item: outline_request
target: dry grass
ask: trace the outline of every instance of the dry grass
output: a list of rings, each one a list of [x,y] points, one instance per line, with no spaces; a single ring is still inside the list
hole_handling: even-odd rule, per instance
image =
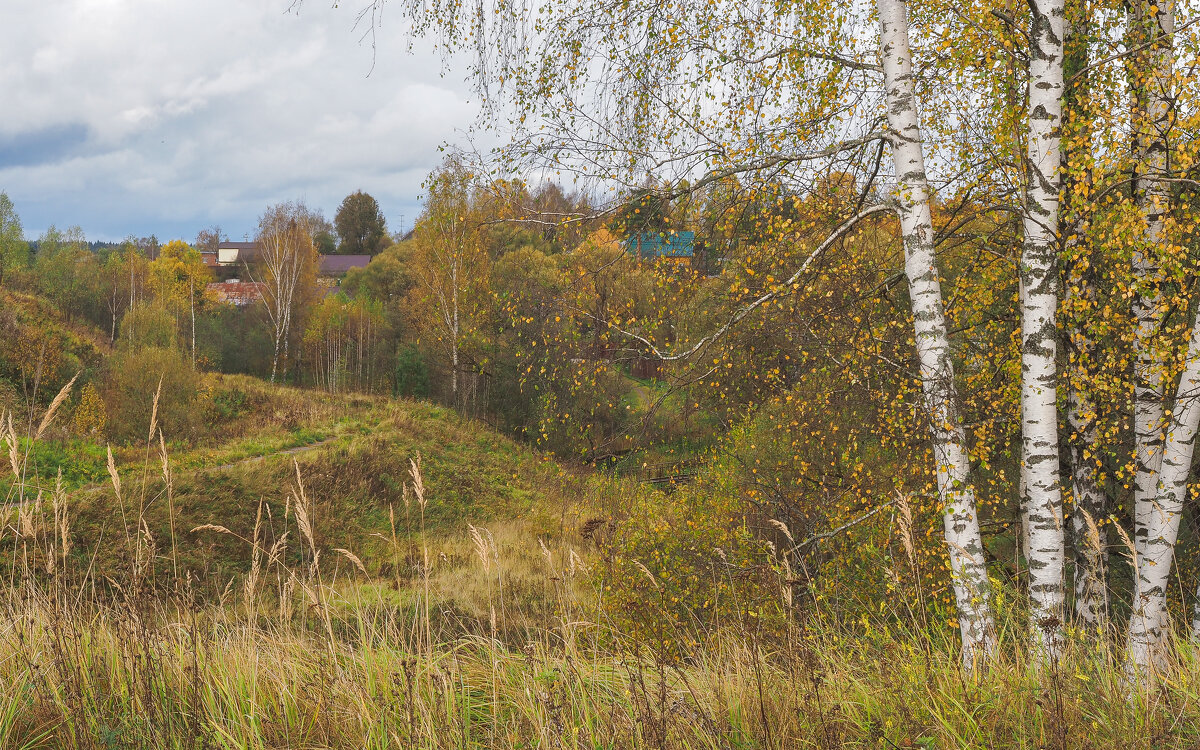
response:
[[[1036,671],[1019,658],[1020,612],[1005,612],[1001,661],[982,677],[963,675],[953,646],[912,618],[895,617],[900,630],[852,631],[815,614],[770,636],[749,627],[694,636],[702,644],[680,661],[665,662],[610,623],[602,580],[589,573],[587,543],[574,533],[542,534],[543,526],[513,517],[431,529],[436,492],[414,454],[400,499],[388,508],[386,530],[335,546],[322,539],[328,500],[295,461],[270,498],[254,502],[245,524],[202,523],[193,529],[156,525],[149,520],[157,503],[174,522],[178,495],[165,441],[156,434],[146,444],[146,472],[132,480],[113,470],[113,498],[121,500],[121,534],[81,544],[72,500],[62,488],[19,485],[26,493],[7,509],[0,540],[9,562],[0,596],[0,748],[562,748],[1025,747],[1195,747],[1200,737],[1200,666],[1185,647],[1155,694],[1128,696],[1112,654],[1079,638],[1053,670]],[[218,537],[245,551],[242,573],[212,582],[179,563],[189,545],[209,544]],[[100,572],[96,562],[101,548],[119,548],[120,567]]]

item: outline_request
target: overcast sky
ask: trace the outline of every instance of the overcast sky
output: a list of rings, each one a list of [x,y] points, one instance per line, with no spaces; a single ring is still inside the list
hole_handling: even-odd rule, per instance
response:
[[[411,55],[399,13],[384,19],[372,71],[372,50],[353,29],[357,0],[344,0],[336,10],[329,0],[306,0],[299,14],[287,12],[291,0],[0,0],[0,189],[12,198],[28,238],[35,239],[48,225],[81,226],[90,240],[118,240],[130,235],[193,240],[198,230],[217,223],[235,241],[254,233],[257,218],[270,203],[299,198],[331,219],[345,195],[359,188],[376,196],[392,231],[411,225],[419,208],[420,182],[442,159],[437,147],[444,142],[463,143],[477,111],[461,64],[444,74],[441,58],[419,45]]]

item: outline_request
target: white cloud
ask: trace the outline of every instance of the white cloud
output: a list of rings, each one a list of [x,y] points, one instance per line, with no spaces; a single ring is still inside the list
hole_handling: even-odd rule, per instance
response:
[[[439,144],[459,141],[476,114],[461,66],[443,78],[441,57],[419,42],[410,56],[404,31],[394,21],[379,32],[374,63],[370,46],[360,44],[353,7],[331,8],[321,0],[307,0],[299,15],[287,12],[291,0],[198,0],[190,3],[155,0],[17,0],[0,8],[0,40],[7,62],[0,64],[0,98],[6,114],[0,121],[0,187],[13,199],[30,236],[50,225],[80,224],[91,239],[117,239],[128,234],[191,238],[199,228],[217,222],[234,237],[253,230],[257,214],[274,201],[302,198],[331,217],[343,196],[359,188],[374,193],[395,229],[402,213],[411,225],[422,178],[440,161]]]

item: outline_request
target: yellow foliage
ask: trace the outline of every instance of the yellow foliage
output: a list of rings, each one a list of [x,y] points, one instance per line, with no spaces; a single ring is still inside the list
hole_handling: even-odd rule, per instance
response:
[[[79,404],[76,408],[73,422],[75,431],[82,435],[92,436],[103,433],[107,420],[106,408],[104,402],[94,384],[88,383],[82,390]]]

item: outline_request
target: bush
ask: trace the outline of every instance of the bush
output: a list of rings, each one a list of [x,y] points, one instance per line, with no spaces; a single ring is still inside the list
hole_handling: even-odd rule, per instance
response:
[[[129,310],[122,319],[120,331],[120,346],[126,349],[140,349],[149,347],[165,349],[172,348],[176,345],[177,335],[177,326],[174,317],[164,308],[158,305],[141,304]]]
[[[200,378],[182,353],[170,348],[152,347],[143,349],[125,349],[117,353],[110,361],[107,401],[108,405],[108,434],[112,439],[123,442],[136,442],[146,439],[149,431],[154,398],[161,385],[157,414],[158,429],[173,439],[194,440],[203,421],[198,401]]]
[[[213,390],[207,403],[207,421],[211,424],[217,424],[230,421],[248,413],[251,409],[250,397],[245,391],[236,387],[227,389]]]
[[[417,347],[410,343],[399,348],[396,361],[394,394],[399,396],[420,398],[429,396],[430,386],[428,369]]]
[[[80,400],[74,414],[74,427],[76,432],[81,435],[88,436],[103,433],[107,419],[105,404],[94,384],[89,382],[82,390]]]

